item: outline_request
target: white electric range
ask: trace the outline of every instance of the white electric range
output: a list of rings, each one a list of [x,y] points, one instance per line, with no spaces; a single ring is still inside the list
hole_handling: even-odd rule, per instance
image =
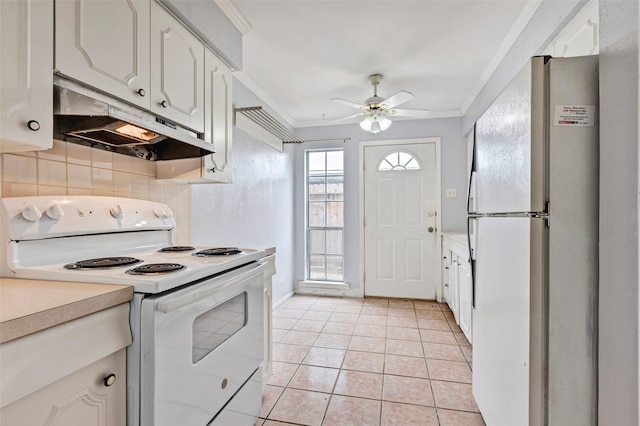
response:
[[[264,251],[247,248],[174,246],[172,234],[175,223],[171,209],[162,203],[124,198],[87,196],[41,196],[4,198],[0,200],[2,228],[0,276],[61,281],[133,285],[135,294],[129,312],[134,343],[127,348],[128,425],[155,425],[253,424],[260,412],[261,398],[261,364],[263,356],[263,311]]]

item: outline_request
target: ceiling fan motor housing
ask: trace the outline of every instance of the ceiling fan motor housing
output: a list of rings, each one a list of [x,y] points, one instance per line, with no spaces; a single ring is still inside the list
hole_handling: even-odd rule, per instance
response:
[[[385,99],[379,96],[375,95],[372,97],[368,98],[365,102],[365,103],[370,110],[380,109],[380,103]]]

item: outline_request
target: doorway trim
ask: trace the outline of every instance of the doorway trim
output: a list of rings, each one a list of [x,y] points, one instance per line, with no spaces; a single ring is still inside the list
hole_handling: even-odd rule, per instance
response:
[[[392,147],[396,145],[421,144],[434,143],[436,152],[436,169],[435,173],[436,177],[436,246],[434,263],[436,266],[436,301],[442,302],[442,293],[441,260],[442,256],[441,237],[441,137],[428,137],[423,138],[400,139],[373,141],[360,141],[359,146],[359,225],[360,237],[359,248],[360,256],[359,293],[359,297],[364,297],[365,291],[365,247],[364,212],[365,192],[364,181],[365,177],[364,172],[364,151],[365,147],[376,146],[387,146]]]

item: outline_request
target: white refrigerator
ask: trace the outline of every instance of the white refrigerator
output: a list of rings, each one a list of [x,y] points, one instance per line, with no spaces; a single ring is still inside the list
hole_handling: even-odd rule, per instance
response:
[[[473,273],[473,394],[488,426],[520,426],[531,425],[585,426],[597,424],[598,197],[599,151],[597,107],[598,103],[598,57],[590,56],[575,58],[534,57],[476,123],[468,206],[468,224]]]

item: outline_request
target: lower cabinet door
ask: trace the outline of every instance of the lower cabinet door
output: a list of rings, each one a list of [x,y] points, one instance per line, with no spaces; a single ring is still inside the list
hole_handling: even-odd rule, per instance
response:
[[[122,349],[117,352],[47,386],[0,409],[0,425],[5,426],[41,425],[54,426],[121,426],[126,424],[126,349]]]
[[[471,343],[472,341],[472,280],[471,271],[469,263],[460,261],[458,265],[458,279],[459,301],[459,313],[458,317],[459,321],[459,325],[464,334]]]

